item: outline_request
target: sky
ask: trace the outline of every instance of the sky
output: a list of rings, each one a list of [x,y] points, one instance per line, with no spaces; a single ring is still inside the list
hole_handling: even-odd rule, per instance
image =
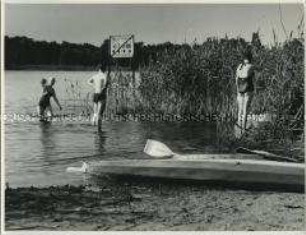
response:
[[[273,27],[280,42],[285,39],[285,34],[282,28],[280,17],[280,12],[287,32],[293,31],[295,36],[297,32],[297,27],[302,17],[304,7],[300,4],[249,4],[245,5],[233,4],[229,5],[221,4],[210,5],[206,4],[138,5],[84,4],[19,4],[5,3],[5,34],[9,36],[26,36],[38,40],[55,41],[59,42],[66,41],[73,43],[90,43],[98,46],[111,35],[135,34],[135,41],[142,41],[148,44],[154,44],[169,41],[174,43],[193,42],[195,38],[199,44],[209,37],[224,37],[227,33],[228,37],[244,37],[247,41],[251,39],[252,32],[259,31],[263,44],[273,43]]]

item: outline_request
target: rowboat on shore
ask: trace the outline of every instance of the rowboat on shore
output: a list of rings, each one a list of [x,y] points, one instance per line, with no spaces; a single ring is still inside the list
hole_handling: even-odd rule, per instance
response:
[[[274,184],[280,185],[297,186],[304,187],[304,176],[305,166],[303,163],[285,162],[280,162],[268,160],[250,159],[250,154],[203,154],[181,155],[173,153],[168,147],[156,141],[148,140],[144,152],[152,157],[149,159],[118,160],[111,160],[87,163],[83,163],[82,171],[95,175],[107,174],[118,175],[140,176],[145,177],[155,177],[169,179],[197,180],[206,181],[218,181],[222,182],[245,183]]]

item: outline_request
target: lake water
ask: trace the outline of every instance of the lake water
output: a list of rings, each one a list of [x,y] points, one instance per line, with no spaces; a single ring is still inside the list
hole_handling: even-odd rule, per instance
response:
[[[17,119],[22,115],[35,113],[38,97],[41,92],[40,83],[41,78],[54,76],[58,79],[55,87],[59,101],[65,105],[70,99],[67,94],[67,87],[72,82],[78,84],[80,96],[84,96],[91,91],[85,81],[94,73],[90,72],[70,72],[54,71],[50,72],[38,71],[6,71],[5,76],[5,112],[7,119],[5,123],[5,180],[11,187],[26,186],[42,186],[71,184],[78,185],[83,183],[82,175],[66,173],[66,168],[70,166],[80,166],[82,161],[96,161],[107,159],[145,158],[143,151],[146,140],[152,138],[164,142],[175,151],[187,153],[204,153],[220,152],[216,142],[216,125],[194,122],[147,122],[125,121],[108,121],[103,123],[103,130],[100,134],[87,120],[75,122],[69,121],[57,121],[50,124],[40,124],[37,119],[31,120]],[[60,111],[55,108],[55,114],[64,114],[67,110]]]

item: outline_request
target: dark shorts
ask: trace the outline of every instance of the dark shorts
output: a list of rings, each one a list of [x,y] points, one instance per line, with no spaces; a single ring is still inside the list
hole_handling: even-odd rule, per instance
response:
[[[93,102],[95,103],[102,102],[106,100],[106,91],[102,91],[101,93],[94,93],[93,96]]]
[[[239,78],[238,79],[238,92],[242,94],[243,94],[247,92],[253,92],[254,90],[254,86],[252,78],[243,79]]]

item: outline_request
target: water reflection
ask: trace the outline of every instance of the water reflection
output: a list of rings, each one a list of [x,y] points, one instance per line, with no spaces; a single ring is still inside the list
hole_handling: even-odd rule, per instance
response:
[[[51,122],[53,123],[39,123],[28,125],[9,125],[9,129],[6,133],[6,159],[10,165],[12,170],[7,178],[12,185],[16,184],[23,185],[33,184],[37,182],[42,185],[59,184],[59,182],[70,183],[82,183],[82,180],[76,178],[76,175],[66,173],[66,168],[71,166],[80,167],[83,161],[89,162],[112,159],[142,159],[148,157],[143,154],[143,149],[148,138],[155,139],[165,143],[175,152],[180,153],[206,153],[227,152],[224,148],[224,144],[223,137],[229,136],[233,136],[233,125],[224,125],[213,123],[191,123],[183,122],[179,123],[163,122],[105,122],[102,131],[98,132],[96,127],[86,124]],[[24,173],[28,178],[26,179],[15,172],[17,164],[21,167]]]
[[[54,133],[52,129],[51,123],[40,123],[41,134],[39,139],[40,139],[42,149],[41,154],[42,152],[42,157],[47,157],[51,155],[56,146],[55,142],[56,140]]]
[[[45,185],[76,182],[73,176],[65,173],[66,166],[79,166],[81,161],[97,161],[105,159],[121,159],[144,158],[143,148],[147,139],[151,138],[164,142],[174,151],[180,153],[210,153],[223,151],[224,139],[234,139],[234,124],[227,125],[212,123],[188,122],[175,123],[171,122],[146,122],[116,121],[103,123],[102,132],[98,133],[97,128],[90,125],[88,121],[81,123],[65,122],[39,123],[35,121],[30,123],[15,122],[5,126],[5,140],[6,178],[10,184],[23,186],[35,184]],[[11,71],[6,73],[5,86],[6,95],[5,104],[7,113],[31,113],[36,111],[32,95],[25,97],[23,90],[27,91],[31,90],[40,91],[39,79],[47,75],[61,77],[77,82],[85,89],[84,94],[90,91],[83,77],[92,76],[87,72],[48,72],[44,71],[40,72]],[[57,86],[58,95],[63,101],[67,101],[70,96],[66,96],[65,86]]]
[[[40,129],[40,135],[39,139],[41,144],[41,149],[36,151],[40,151],[40,153],[37,157],[42,161],[43,161],[44,165],[51,166],[54,161],[52,156],[54,153],[55,148],[56,150],[56,138],[52,129],[52,127],[51,122],[46,123],[41,121],[39,125]],[[50,175],[50,171],[42,171],[43,174],[47,176]]]
[[[106,152],[105,145],[107,137],[107,132],[102,130],[98,131],[94,134],[94,148],[96,153],[99,154],[103,155]]]

